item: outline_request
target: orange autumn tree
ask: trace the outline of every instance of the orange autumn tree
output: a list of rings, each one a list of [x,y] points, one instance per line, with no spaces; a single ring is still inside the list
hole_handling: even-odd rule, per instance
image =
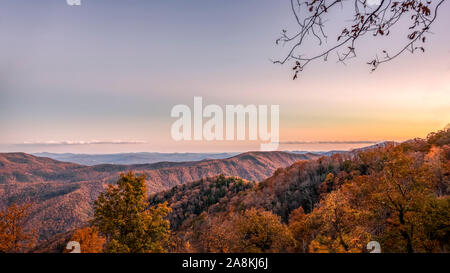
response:
[[[235,252],[250,252],[254,253],[275,252],[287,252],[290,248],[294,246],[294,241],[292,236],[286,226],[281,223],[280,217],[268,211],[253,208],[238,215],[234,220],[234,229],[236,233],[236,244],[232,250]]]
[[[313,231],[318,231],[318,225],[314,225],[313,220],[310,214],[306,214],[303,209],[304,208],[300,207],[295,210],[290,214],[289,223],[288,227],[296,242],[294,251],[302,253],[308,252],[309,246],[316,235]]]
[[[199,252],[230,253],[268,253],[287,252],[295,247],[294,239],[286,225],[282,223],[280,217],[271,212],[260,209],[251,208],[251,209],[239,212],[232,211],[222,215],[211,217],[205,213],[200,216],[198,226],[194,228],[194,233],[197,233],[197,237],[192,241],[199,241]]]
[[[34,231],[28,231],[25,229],[25,225],[30,212],[31,204],[18,205],[14,203],[10,206],[0,211],[0,253],[21,253],[26,252],[31,250],[35,243],[36,235]]]
[[[85,227],[79,229],[75,231],[74,235],[71,237],[70,241],[74,241],[79,243],[80,247],[81,253],[100,253],[103,251],[103,247],[106,241],[103,237],[100,236],[96,228],[92,227]],[[65,250],[65,252],[70,252],[70,250]]]
[[[321,201],[311,214],[305,214],[302,208],[295,210],[291,213],[289,227],[297,243],[297,252],[330,252],[334,253],[349,252],[362,252],[365,246],[371,237],[370,230],[366,225],[370,218],[370,213],[365,209],[355,204],[355,200],[348,185],[344,185],[343,188],[328,194],[325,199]]]

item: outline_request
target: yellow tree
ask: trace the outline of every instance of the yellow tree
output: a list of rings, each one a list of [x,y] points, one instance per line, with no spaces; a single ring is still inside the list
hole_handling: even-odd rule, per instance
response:
[[[92,222],[107,240],[105,252],[135,253],[150,252],[166,252],[166,246],[168,242],[170,231],[170,223],[165,218],[171,210],[166,203],[150,208],[147,199],[147,192],[144,175],[136,176],[131,171],[127,174],[121,174],[116,186],[110,185],[106,193],[102,193],[94,204],[94,219]]]

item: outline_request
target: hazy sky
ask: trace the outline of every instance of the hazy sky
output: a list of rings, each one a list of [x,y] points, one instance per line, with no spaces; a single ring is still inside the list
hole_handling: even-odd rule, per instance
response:
[[[450,3],[445,3],[428,39],[425,54],[406,54],[371,73],[365,62],[386,46],[401,46],[396,39],[369,39],[359,42],[358,57],[343,65],[332,59],[326,63],[313,63],[296,81],[292,81],[291,66],[274,65],[269,60],[283,57],[289,48],[274,45],[282,29],[296,30],[288,0],[178,0],[174,1],[124,0],[83,0],[80,7],[69,7],[64,0],[3,0],[0,14],[0,151],[106,153],[148,151],[170,152],[201,151],[240,151],[257,149],[260,142],[174,142],[170,135],[170,128],[175,119],[170,117],[172,106],[179,104],[193,105],[193,96],[202,96],[205,104],[280,104],[280,137],[282,142],[299,141],[306,144],[284,144],[279,149],[308,149],[323,150],[355,147],[357,141],[403,140],[414,137],[425,137],[427,133],[444,127],[450,120],[450,16]],[[313,141],[351,143],[309,144]],[[52,145],[40,145],[52,141]]]

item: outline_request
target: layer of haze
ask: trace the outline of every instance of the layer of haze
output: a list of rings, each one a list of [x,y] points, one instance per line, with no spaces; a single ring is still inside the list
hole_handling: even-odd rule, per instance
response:
[[[343,65],[330,56],[329,62],[317,62],[307,68],[297,81],[292,81],[291,65],[273,65],[270,60],[284,57],[290,47],[274,45],[282,29],[296,30],[288,0],[179,0],[173,1],[121,0],[83,0],[80,7],[69,7],[64,0],[3,0],[0,15],[0,151],[105,153],[151,151],[166,152],[209,152],[254,150],[259,148],[259,142],[243,142],[172,141],[170,128],[175,119],[169,117],[172,106],[179,104],[193,105],[193,96],[202,96],[205,104],[280,104],[280,141],[332,142],[321,147],[316,144],[292,144],[279,146],[284,150],[328,150],[366,146],[361,141],[403,140],[415,137],[425,137],[427,133],[443,128],[450,120],[450,16],[450,3],[445,3],[428,40],[425,53],[407,54],[371,73],[366,62],[385,47],[399,48],[401,40],[369,37],[358,44],[358,57]],[[66,141],[75,141],[76,145],[52,144]],[[354,144],[332,144],[337,141],[350,141]],[[106,142],[102,144],[88,144],[95,140]],[[313,49],[318,45],[311,43],[306,50]]]

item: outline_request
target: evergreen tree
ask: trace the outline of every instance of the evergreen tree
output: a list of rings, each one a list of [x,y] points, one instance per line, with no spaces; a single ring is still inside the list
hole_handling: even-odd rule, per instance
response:
[[[106,238],[107,240],[105,251],[116,253],[135,253],[166,252],[166,245],[169,238],[170,226],[169,221],[165,219],[171,209],[167,207],[166,203],[158,205],[150,208],[147,200],[147,192],[144,175],[136,176],[131,172],[121,175],[115,186],[110,185],[106,192],[101,194],[94,204],[94,218],[93,223]]]

